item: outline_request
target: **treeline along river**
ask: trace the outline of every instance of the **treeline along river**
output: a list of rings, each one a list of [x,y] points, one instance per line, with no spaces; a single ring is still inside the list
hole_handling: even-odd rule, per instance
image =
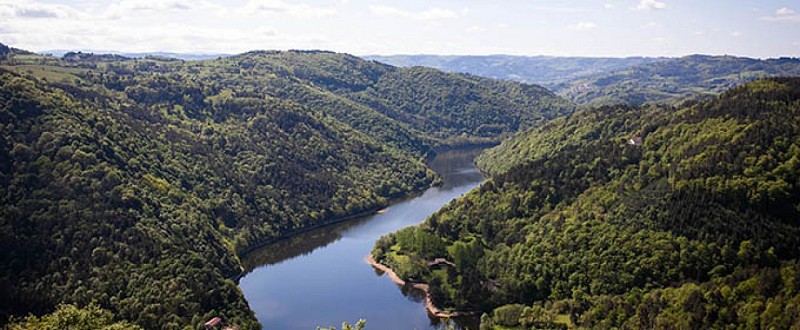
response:
[[[483,178],[472,162],[481,149],[458,149],[440,153],[428,163],[443,179],[443,185],[428,189],[422,194],[398,201],[379,213],[317,229],[263,247],[248,254],[243,261],[247,269],[239,284],[256,316],[265,329],[314,329],[318,326],[340,326],[341,322],[354,322],[361,318],[366,319],[368,328],[383,329],[436,329],[444,326],[439,320],[429,316],[423,304],[424,294],[411,290],[403,290],[384,275],[380,274],[364,261],[378,238],[401,228],[419,223],[446,204],[480,184]]]

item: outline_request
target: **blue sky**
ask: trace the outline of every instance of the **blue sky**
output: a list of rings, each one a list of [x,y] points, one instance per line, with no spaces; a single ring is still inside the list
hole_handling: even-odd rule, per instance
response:
[[[201,52],[235,53],[257,49],[323,49],[360,55],[373,54],[501,54],[579,56],[679,56],[696,53],[737,55],[763,58],[783,56],[800,57],[800,0],[724,0],[701,1],[677,0],[593,0],[571,1],[503,0],[414,0],[396,1],[374,0],[242,0],[236,1],[142,0],[98,1],[0,0],[0,42],[35,51],[52,49],[142,51]]]

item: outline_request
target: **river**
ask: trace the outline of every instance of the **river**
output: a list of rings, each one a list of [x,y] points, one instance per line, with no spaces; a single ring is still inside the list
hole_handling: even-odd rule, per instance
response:
[[[367,319],[367,329],[438,329],[444,326],[438,319],[429,317],[422,302],[424,297],[419,291],[402,290],[385,275],[381,275],[364,261],[379,237],[407,226],[418,224],[447,203],[479,185],[484,180],[472,162],[481,149],[460,149],[440,153],[428,163],[443,179],[443,185],[429,189],[420,195],[397,201],[380,213],[307,232],[251,252],[242,260],[247,272],[240,280],[239,285],[259,321],[265,329],[293,329],[314,330],[318,326],[340,328],[342,322],[354,323],[359,319]]]

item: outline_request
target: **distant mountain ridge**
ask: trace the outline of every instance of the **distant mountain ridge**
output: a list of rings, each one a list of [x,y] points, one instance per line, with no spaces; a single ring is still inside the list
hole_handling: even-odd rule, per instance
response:
[[[77,50],[57,49],[40,51],[39,54],[61,57],[69,53],[100,54],[116,55],[131,58],[161,57],[166,58],[171,58],[190,61],[193,60],[201,60],[214,59],[224,57],[232,56],[235,54],[219,53],[191,53],[169,52],[163,52],[159,51],[151,52],[124,52],[114,51],[92,50]]]
[[[800,59],[794,58],[758,59],[730,56],[691,55],[652,63],[647,63],[575,80],[554,86],[554,91],[580,104],[597,105],[624,103],[629,104],[658,103],[676,103],[686,100],[717,95],[728,89],[759,78],[778,77],[793,77],[800,76]]]
[[[402,67],[415,66],[426,66],[449,72],[467,73],[490,78],[509,80],[541,85],[550,88],[569,81],[636,65],[661,61],[666,58],[634,57],[621,58],[601,57],[572,57],[538,56],[492,55],[368,55],[363,58]]]
[[[579,104],[594,105],[658,103],[678,103],[686,100],[716,95],[732,87],[760,78],[787,76],[800,76],[800,59],[793,58],[759,59],[731,56],[692,55],[676,58],[649,58],[645,57],[611,58],[488,55],[484,56],[395,55],[385,56],[365,56],[365,58],[400,66],[427,66],[451,72],[461,72],[487,77],[539,84]]]

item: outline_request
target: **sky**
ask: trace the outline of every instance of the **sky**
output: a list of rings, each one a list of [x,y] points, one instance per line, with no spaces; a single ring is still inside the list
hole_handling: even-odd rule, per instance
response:
[[[296,0],[246,0],[228,1],[206,0],[128,0],[106,1],[69,0],[0,0],[0,42],[19,48],[40,52],[55,49],[93,51],[211,53],[239,53],[251,50],[322,49],[359,55],[420,54],[480,55],[493,54],[572,56],[681,56],[691,54],[735,55],[762,58],[787,56],[800,58],[800,0],[576,0],[572,1],[506,0]]]

